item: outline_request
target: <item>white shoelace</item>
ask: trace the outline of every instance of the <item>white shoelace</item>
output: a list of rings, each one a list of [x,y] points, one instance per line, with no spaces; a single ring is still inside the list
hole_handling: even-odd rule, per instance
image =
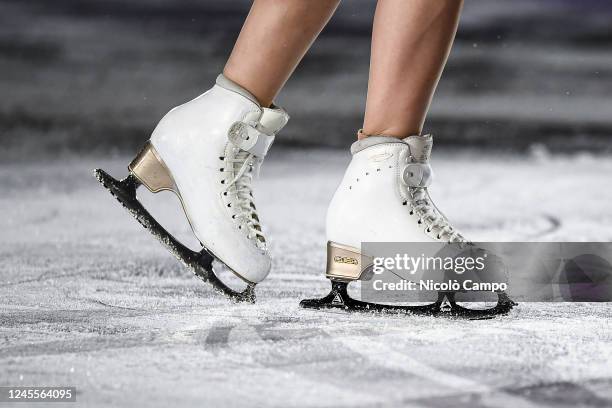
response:
[[[440,239],[446,238],[450,242],[466,242],[465,238],[451,226],[449,222],[440,210],[435,205],[431,200],[426,188],[422,187],[410,187],[409,192],[412,199],[410,200],[412,206],[411,211],[417,212],[420,216],[419,221],[424,221],[427,225],[427,231],[430,232],[432,231],[437,232],[437,238]]]
[[[235,194],[236,198],[234,205],[236,206],[234,216],[232,216],[242,222],[240,228],[247,227],[247,237],[255,241],[258,247],[265,248],[265,239],[263,235],[254,203],[252,191],[253,168],[257,159],[253,154],[241,150],[232,157],[227,159],[233,168],[224,170],[235,174],[234,178],[228,182],[224,191]]]

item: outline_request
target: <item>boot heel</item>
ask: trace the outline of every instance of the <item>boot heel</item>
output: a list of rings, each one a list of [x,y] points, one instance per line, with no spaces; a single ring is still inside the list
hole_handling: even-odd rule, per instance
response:
[[[362,272],[362,256],[358,249],[328,241],[327,246],[327,260],[326,277],[333,280],[346,281],[350,281],[360,279]]]
[[[136,157],[132,161],[128,167],[129,171],[149,190],[154,193],[165,190],[169,190],[177,193],[176,186],[170,173],[163,161],[154,148],[151,143],[147,143]]]

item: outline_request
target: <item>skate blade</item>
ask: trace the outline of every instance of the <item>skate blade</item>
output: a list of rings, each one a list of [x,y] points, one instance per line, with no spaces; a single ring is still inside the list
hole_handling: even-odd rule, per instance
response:
[[[247,283],[247,287],[241,292],[235,290],[229,287],[215,275],[212,264],[214,260],[224,264],[226,268],[231,269],[212,254],[205,247],[199,252],[192,251],[177,240],[159,224],[136,198],[136,189],[141,183],[131,172],[124,180],[117,180],[101,169],[97,169],[93,172],[95,177],[140,224],[146,229],[178,260],[201,280],[210,284],[218,292],[237,302],[255,303],[254,283]]]
[[[471,320],[478,320],[489,319],[508,314],[517,303],[513,301],[504,292],[498,293],[498,301],[495,307],[484,309],[470,309],[457,304],[454,297],[454,293],[450,292],[439,293],[437,302],[425,305],[389,305],[366,302],[354,299],[350,297],[347,290],[348,282],[331,280],[332,288],[328,295],[319,299],[305,299],[300,302],[301,308],[316,309],[340,309],[350,312],[366,312],[413,315],[422,315],[436,317],[459,318]]]

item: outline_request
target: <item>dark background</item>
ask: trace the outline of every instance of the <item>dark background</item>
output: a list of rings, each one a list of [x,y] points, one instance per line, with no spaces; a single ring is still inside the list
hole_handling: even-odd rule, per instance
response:
[[[250,6],[250,1],[164,0],[0,0],[0,136],[0,160],[20,160],[58,154],[131,152],[145,140],[163,114],[172,107],[194,97],[209,88],[223,66]],[[612,85],[612,7],[608,1],[539,0],[535,1],[467,0],[457,39],[425,128],[436,135],[437,145],[503,149],[519,152],[532,148],[569,152],[580,150],[611,152],[612,104],[609,96]],[[366,89],[371,25],[375,1],[345,0],[277,100],[291,113],[293,119],[277,140],[279,144],[346,147],[361,124]]]

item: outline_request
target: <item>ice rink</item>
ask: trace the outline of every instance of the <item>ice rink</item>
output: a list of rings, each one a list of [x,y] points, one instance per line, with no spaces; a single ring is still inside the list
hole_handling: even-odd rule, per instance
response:
[[[461,321],[438,318],[317,312],[298,308],[299,299],[326,294],[328,283],[323,276],[325,252],[324,219],[326,206],[349,158],[346,151],[276,149],[264,165],[255,195],[275,259],[272,274],[258,288],[257,305],[235,305],[213,292],[183,268],[113,200],[91,175],[93,167],[103,167],[117,177],[123,176],[128,158],[62,158],[34,164],[0,164],[0,332],[0,385],[76,385],[78,406],[209,407],[216,406],[336,407],[347,406],[484,407],[584,406],[603,407],[612,406],[612,304],[521,304],[508,316],[486,321]],[[468,153],[434,152],[433,165],[437,172],[432,195],[454,223],[474,240],[611,241],[612,158],[587,155],[551,156],[539,148],[524,156],[478,156]],[[149,195],[142,197],[180,237],[189,238],[188,226],[181,220],[176,200],[164,192],[164,199],[153,204]]]

